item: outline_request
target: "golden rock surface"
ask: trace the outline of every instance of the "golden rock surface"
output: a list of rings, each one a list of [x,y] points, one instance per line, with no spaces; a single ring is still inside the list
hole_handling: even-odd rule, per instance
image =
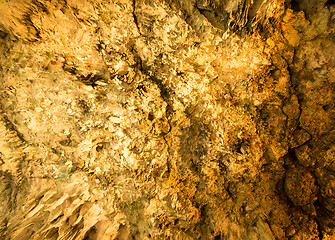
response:
[[[334,239],[335,193],[335,14],[334,1],[280,0],[114,0],[0,0],[0,201],[0,239],[65,239],[251,239]]]

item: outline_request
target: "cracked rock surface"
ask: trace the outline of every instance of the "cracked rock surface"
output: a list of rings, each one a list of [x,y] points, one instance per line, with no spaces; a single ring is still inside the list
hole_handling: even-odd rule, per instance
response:
[[[335,190],[335,1],[279,0],[207,0],[63,0],[10,0],[0,2],[0,198],[0,239],[34,239],[267,239],[335,239]]]

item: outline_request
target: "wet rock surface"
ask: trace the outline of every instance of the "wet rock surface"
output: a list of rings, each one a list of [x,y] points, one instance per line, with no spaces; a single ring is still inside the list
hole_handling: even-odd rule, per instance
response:
[[[1,181],[0,236],[4,239],[334,239],[335,185],[335,122],[334,29],[335,9],[332,1],[243,1],[160,0],[154,1],[103,1],[76,1],[13,0],[0,2],[0,177]]]

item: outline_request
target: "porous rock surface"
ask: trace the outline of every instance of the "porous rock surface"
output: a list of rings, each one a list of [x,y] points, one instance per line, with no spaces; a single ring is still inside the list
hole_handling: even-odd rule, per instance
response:
[[[17,240],[28,239],[292,239],[334,239],[335,193],[335,43],[335,1],[279,0],[114,0],[10,0],[0,2],[0,199],[0,238]]]

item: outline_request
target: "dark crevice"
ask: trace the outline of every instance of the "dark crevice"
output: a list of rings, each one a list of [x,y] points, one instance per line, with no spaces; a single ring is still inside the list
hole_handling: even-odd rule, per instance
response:
[[[65,215],[63,214],[59,215],[58,217],[51,221],[51,224],[55,223]]]
[[[280,199],[285,202],[290,204],[291,207],[294,207],[294,205],[290,200],[286,194],[284,188],[285,181],[286,175],[286,174],[287,168],[282,178],[278,180],[278,181],[275,186],[275,193],[279,198]]]
[[[134,21],[134,22],[139,33],[141,36],[141,31],[139,26],[139,22],[135,12],[136,10],[136,0],[133,0],[133,9],[132,13]]]
[[[128,232],[129,230],[127,226],[123,224],[122,224],[119,226],[118,233],[115,239],[118,240],[125,239],[129,239],[127,238],[128,236]]]
[[[322,107],[324,111],[328,111],[331,107],[329,104],[327,105],[323,105]]]
[[[65,61],[62,67],[62,68],[64,71],[69,73],[73,75],[77,75],[78,73],[78,71],[76,67],[74,66],[69,65],[66,61]]]
[[[289,151],[294,151],[294,150],[299,148],[303,146],[304,145],[308,145],[311,141],[312,143],[313,136],[306,130],[299,125],[298,125],[291,134],[292,134],[291,137],[294,137],[295,132],[301,130],[305,131],[309,136],[308,140],[303,142],[300,144],[293,147],[293,146],[289,148]],[[300,113],[301,115],[301,111],[300,109]]]
[[[29,39],[29,41],[34,42],[39,40],[40,39],[41,39],[40,31],[34,24],[31,19],[31,17],[35,14],[31,6],[30,8],[26,9],[25,13],[22,15],[21,19],[19,19],[20,22],[27,27],[28,32],[30,33],[35,31],[34,35],[35,39]],[[29,31],[32,29],[34,29],[34,31]]]
[[[154,117],[153,113],[150,112],[148,115],[148,120],[153,121],[155,119],[155,115]]]
[[[315,217],[315,220],[317,224],[317,228],[319,240],[323,240],[323,235],[324,237],[323,233],[321,225],[322,225],[317,217],[316,219]]]
[[[83,239],[84,240],[91,240],[96,239],[97,235],[97,230],[95,226],[94,226],[90,228],[86,233]]]
[[[4,164],[5,162],[3,159],[3,155],[0,151],[0,166]]]
[[[49,14],[50,14],[49,10],[48,9],[44,4],[37,0],[33,0],[31,4],[35,6],[36,6],[37,9],[44,13]]]
[[[214,240],[221,240],[222,238],[220,233],[218,236],[217,234],[214,238]]]
[[[6,128],[10,131],[14,131],[17,135],[19,138],[23,143],[26,142],[26,138],[25,140],[24,136],[17,128],[14,124],[15,123],[12,123],[3,111],[2,112],[0,107],[0,113],[4,113],[2,114],[3,122],[4,123]]]
[[[299,3],[299,1],[297,0],[291,0],[291,9],[295,12],[300,12],[301,10]]]
[[[77,76],[77,78],[78,80],[86,85],[92,86],[94,89],[97,85],[98,87],[97,81],[104,80],[104,77],[102,75],[98,74],[95,74],[91,73],[86,76],[82,75]]]
[[[335,5],[335,0],[328,0],[325,4],[326,6],[330,6]]]
[[[4,31],[0,30],[0,37],[1,39],[5,39],[8,35],[8,33]]]

